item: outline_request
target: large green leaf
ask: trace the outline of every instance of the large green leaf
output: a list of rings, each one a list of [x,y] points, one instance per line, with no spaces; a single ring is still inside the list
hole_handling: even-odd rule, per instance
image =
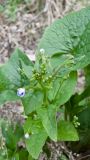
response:
[[[47,136],[47,134],[44,129],[40,120],[41,119],[35,118],[37,119],[33,119],[30,117],[29,116],[24,125],[24,132],[30,134],[30,138],[26,140],[26,147],[30,155],[32,155],[33,158],[38,158],[39,155],[42,150],[42,148],[46,140]]]
[[[6,64],[1,66],[0,69],[0,104],[2,104],[6,102],[7,101],[11,101],[16,100],[18,99],[17,94],[17,89],[20,87],[24,87],[22,86],[26,85],[26,82],[24,82],[23,83],[23,78],[20,74],[19,70],[22,66],[22,69],[26,71],[26,68],[29,67],[28,71],[28,73],[30,69],[30,72],[33,66],[33,64],[24,53],[23,54],[20,50],[16,49],[14,53],[12,54],[10,59]],[[27,81],[28,78],[25,77],[25,80]]]
[[[65,121],[64,122],[63,120],[59,122],[58,125],[58,140],[63,141],[78,141],[79,139],[78,134],[75,128],[71,122]]]
[[[41,132],[36,134],[32,134],[28,140],[26,140],[26,147],[27,149],[30,154],[30,156],[31,154],[33,158],[37,159],[39,155],[42,150],[42,148],[45,143],[47,136],[46,132],[43,130]]]
[[[81,68],[87,66],[90,62],[90,7],[83,9],[82,10],[75,13],[72,13],[68,15],[61,19],[55,21],[51,26],[47,28],[41,40],[38,49],[38,53],[40,49],[41,48],[45,49],[46,54],[51,55],[51,56],[55,54],[70,54],[74,55],[76,63],[74,69]]]
[[[41,119],[43,125],[48,135],[52,140],[56,141],[57,139],[57,129],[56,114],[56,110],[54,105],[49,105],[47,108],[43,107],[38,109],[37,112],[38,114]]]

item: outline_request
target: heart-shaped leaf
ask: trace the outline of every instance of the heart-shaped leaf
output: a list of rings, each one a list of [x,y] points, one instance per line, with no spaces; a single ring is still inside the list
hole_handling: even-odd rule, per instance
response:
[[[51,26],[47,28],[39,44],[38,48],[38,52],[40,52],[39,50],[42,48],[46,51],[44,52],[50,56],[58,54],[60,55],[63,54],[71,54],[73,55],[75,59],[75,63],[76,63],[73,67],[74,70],[85,67],[86,66],[89,64],[90,64],[90,7],[88,7],[84,9],[75,13],[72,13],[68,15],[61,19],[55,21]]]

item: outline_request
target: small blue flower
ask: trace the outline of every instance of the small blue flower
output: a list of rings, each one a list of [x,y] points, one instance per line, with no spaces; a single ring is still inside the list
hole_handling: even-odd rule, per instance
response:
[[[17,91],[17,96],[22,97],[24,97],[25,93],[25,88],[18,88]]]

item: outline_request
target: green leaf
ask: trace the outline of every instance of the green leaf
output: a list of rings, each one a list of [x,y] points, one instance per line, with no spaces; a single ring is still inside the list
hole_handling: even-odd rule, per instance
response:
[[[73,104],[74,105],[78,105],[78,103],[81,103],[79,102],[85,99],[90,97],[90,86],[87,86],[81,94],[77,94],[77,92],[71,99],[71,100]]]
[[[18,125],[20,124],[13,125],[9,125],[8,127],[4,124],[6,123],[2,123],[2,133],[5,139],[5,143],[7,147],[7,149],[9,149],[13,151],[15,151],[17,147],[17,144],[21,137],[22,139],[24,132],[22,126]]]
[[[52,140],[57,141],[57,130],[56,115],[56,111],[55,106],[51,105],[50,104],[47,108],[43,107],[38,109],[37,112],[39,116],[46,131],[48,135]]]
[[[77,82],[77,76],[76,72],[71,72],[69,76],[66,80],[64,79],[58,80],[58,79],[55,81],[53,86],[49,93],[48,98],[52,101],[53,99],[53,102],[57,105],[55,106],[59,106],[67,102],[68,100],[75,91],[75,89]]]
[[[17,139],[18,138],[14,137],[13,133],[14,135],[13,130],[10,126],[7,131],[6,129],[5,131],[5,127],[4,129],[5,126],[2,126],[2,132],[5,139],[6,147],[11,150],[15,151],[17,146]]]
[[[6,64],[1,66],[0,69],[0,101],[1,99],[0,104],[2,104],[8,101],[18,100],[18,98],[16,94],[17,90],[20,87],[24,87],[22,86],[26,84],[23,84],[26,83],[26,82],[23,83],[22,81],[23,78],[22,77],[19,72],[19,69],[22,67],[23,67],[22,69],[24,70],[24,67],[26,72],[26,68],[29,67],[30,70],[30,72],[33,66],[33,64],[24,53],[23,54],[20,50],[16,49],[16,51],[12,54],[10,59]],[[27,80],[25,76],[25,80],[26,81]],[[22,66],[21,65],[22,63]],[[28,71],[29,73],[29,70]]]
[[[80,123],[80,127],[78,128],[82,128],[80,129],[85,130],[90,129],[90,104],[86,109],[81,112],[77,114],[79,119],[78,120]]]
[[[1,156],[0,155],[0,160],[5,160],[5,158]]]
[[[37,91],[33,92],[28,92],[22,100],[23,106],[24,106],[25,114],[27,115],[32,112],[36,110],[38,108],[42,106],[43,101],[43,97],[44,97],[42,92],[40,91]]]
[[[31,64],[31,66],[29,65],[24,64],[23,60],[22,62],[21,60],[22,67],[26,76],[29,78],[32,76],[32,68],[33,68]]]
[[[80,123],[80,125],[78,129],[80,139],[78,143],[78,144],[75,145],[74,143],[74,150],[78,152],[79,152],[84,149],[87,150],[90,148],[90,103],[88,107],[89,108],[87,108],[81,112],[77,114],[78,118],[78,120]]]
[[[67,109],[69,112],[70,113],[73,115],[75,115],[79,113],[80,112],[81,112],[87,108],[88,108],[88,107],[90,104],[89,100],[90,94],[90,86],[88,85],[81,94],[76,93],[76,94],[73,95],[67,103],[68,104],[65,104]]]
[[[28,160],[28,156],[29,154],[27,150],[25,149],[21,149],[19,153],[19,160]]]
[[[10,59],[11,63],[15,64],[15,67],[17,65],[18,67],[19,63],[19,60],[23,61],[25,65],[26,63],[27,67],[28,65],[33,67],[33,65],[34,65],[26,55],[26,54],[21,51],[20,49],[16,49],[13,54],[12,54]]]
[[[29,116],[25,122],[24,126],[23,126],[25,134],[26,133],[28,133],[32,134],[30,133],[36,134],[42,131],[43,127],[41,122],[40,119],[38,119],[37,115],[35,120],[34,118],[33,120],[33,118]]]
[[[29,116],[24,125],[24,132],[30,134],[30,138],[26,140],[26,147],[30,155],[32,155],[33,158],[38,158],[39,155],[42,150],[42,148],[46,140],[47,136],[47,134],[44,129],[40,120],[41,119],[35,118],[37,119],[33,119],[30,117]]]
[[[19,139],[23,137],[24,133],[24,132],[23,128],[21,124],[17,123],[14,129],[14,135],[17,139],[18,142],[19,140]]]
[[[3,83],[3,86],[5,82],[5,87],[6,85],[5,89],[3,88],[5,91],[6,88],[10,88],[10,87],[12,88],[16,86],[21,86],[21,76],[18,70],[21,68],[21,63],[19,63],[23,61],[23,62],[26,66],[31,65],[29,66],[33,66],[33,65],[26,55],[19,50],[18,49],[16,50],[15,51],[10,58],[10,60],[4,65],[0,68],[0,82],[4,82]],[[1,85],[2,83],[0,83],[0,87]]]
[[[34,159],[33,159],[31,155],[29,155],[28,160],[36,160]]]
[[[74,51],[74,53],[76,56],[76,63],[75,61],[76,64],[74,68],[75,69],[83,68],[87,66],[89,63],[90,65],[90,43],[89,45],[90,37],[90,19],[87,25],[85,25],[84,33],[83,31],[83,33],[81,37],[80,36],[80,41],[76,47]]]
[[[13,160],[19,160],[19,154],[17,153],[11,158],[11,160],[15,159]]]
[[[61,87],[60,92],[59,91],[57,98],[56,96],[56,101],[58,101],[58,104],[61,105],[67,102],[68,100],[75,91],[75,89],[77,82],[77,76],[76,72],[71,72],[67,80],[65,81],[64,82]]]
[[[71,71],[74,61],[72,60],[74,60],[74,56],[69,53],[67,55],[63,54],[55,54],[50,57],[49,56],[50,61],[49,68],[51,64],[51,68],[55,69],[53,68],[59,68],[59,70],[57,70],[61,73],[66,74],[66,73]]]
[[[61,19],[55,21],[51,26],[47,28],[42,38],[38,47],[38,53],[40,49],[41,48],[45,49],[46,55],[47,53],[50,57],[51,56],[55,54],[60,54],[58,55],[65,54],[70,54],[74,55],[75,59],[75,63],[76,63],[73,69],[77,69],[82,68],[90,64],[90,55],[89,57],[90,49],[90,15],[90,7],[86,7],[88,8],[85,8],[80,11],[73,13],[70,14]]]
[[[45,131],[45,129],[44,129],[42,124],[39,118],[38,119],[37,115],[35,119],[31,117],[28,117],[28,118],[25,123],[23,127],[24,129],[25,135],[27,132],[30,136],[30,138],[26,140],[26,147],[30,155],[34,158],[38,158],[39,155],[42,150],[42,148],[47,138],[47,133]]]
[[[75,128],[71,122],[65,121],[64,122],[63,120],[59,122],[58,125],[58,140],[63,141],[78,141],[79,139],[78,134]]]
[[[3,12],[4,10],[3,4],[2,6],[0,3],[0,12]]]
[[[30,154],[30,156],[31,154],[33,158],[37,159],[39,155],[42,150],[42,148],[45,143],[47,136],[46,132],[43,130],[41,132],[36,134],[32,134],[28,140],[26,140],[26,147],[27,149]]]
[[[15,101],[19,100],[19,97],[18,97],[16,92],[12,90],[6,90],[0,93],[0,105],[5,104],[3,103],[11,101]]]

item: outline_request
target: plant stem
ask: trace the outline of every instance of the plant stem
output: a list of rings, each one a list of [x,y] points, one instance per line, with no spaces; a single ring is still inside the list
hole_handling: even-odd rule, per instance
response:
[[[65,106],[64,118],[65,121],[67,121],[67,110]]]

